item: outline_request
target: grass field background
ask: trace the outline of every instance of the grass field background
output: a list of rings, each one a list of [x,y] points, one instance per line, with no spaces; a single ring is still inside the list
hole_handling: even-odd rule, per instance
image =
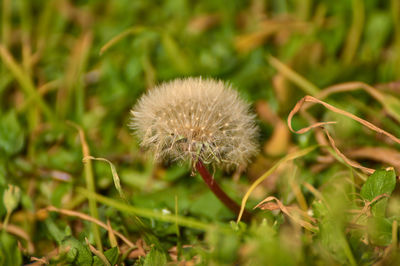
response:
[[[135,1],[1,0],[0,81],[0,214],[1,222],[0,265],[43,264],[112,265],[116,264],[135,265],[377,265],[399,264],[398,226],[400,215],[400,197],[396,176],[400,168],[400,3],[396,0],[277,0]],[[260,151],[248,168],[230,172],[210,169],[228,195],[256,214],[250,223],[237,222],[237,217],[218,201],[197,175],[192,176],[188,165],[155,163],[152,157],[139,147],[139,141],[128,128],[131,109],[143,93],[161,82],[191,76],[221,79],[231,84],[251,106],[258,119]],[[323,103],[303,107],[288,124],[288,114],[305,95],[321,99]],[[338,123],[314,128],[301,134],[290,131],[289,124],[294,131],[325,120]],[[265,198],[268,202],[252,209]],[[378,127],[372,129],[367,121]]]

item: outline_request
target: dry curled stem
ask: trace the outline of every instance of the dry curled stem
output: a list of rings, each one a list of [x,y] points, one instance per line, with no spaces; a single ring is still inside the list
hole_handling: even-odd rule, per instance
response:
[[[311,231],[316,231],[317,227],[311,223],[315,223],[317,221],[312,217],[311,217],[305,212],[301,210],[297,207],[289,206],[285,206],[280,200],[273,196],[270,196],[265,199],[256,205],[254,208],[260,208],[263,210],[275,210],[279,209],[296,223],[305,228]]]
[[[376,132],[384,135],[396,143],[400,144],[400,139],[388,132],[382,129],[367,121],[341,109],[335,107],[323,101],[311,96],[305,96],[294,107],[289,114],[288,119],[288,126],[291,131],[295,133],[302,134],[307,132],[312,129],[324,126],[330,124],[335,124],[335,121],[322,122],[318,122],[313,124],[309,126],[298,130],[294,130],[292,126],[292,120],[295,114],[299,112],[305,103],[317,103],[322,105],[326,108],[336,113],[343,115],[352,119],[356,121],[370,129]],[[370,168],[365,167],[354,161],[348,158],[337,148],[333,139],[325,128],[324,131],[328,138],[330,144],[335,151],[345,162],[351,166],[359,169],[368,174],[372,174],[375,170]]]

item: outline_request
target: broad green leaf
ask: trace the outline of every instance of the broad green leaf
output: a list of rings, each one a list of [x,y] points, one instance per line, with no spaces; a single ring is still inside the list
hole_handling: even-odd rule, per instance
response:
[[[362,187],[361,191],[361,195],[365,200],[370,201],[383,194],[386,194],[390,196],[394,189],[396,184],[396,176],[394,170],[378,170],[370,176]],[[380,216],[384,216],[386,208],[387,202],[387,198],[383,198],[378,200],[378,202],[373,206],[372,211],[374,215]]]
[[[346,264],[346,252],[345,248],[347,244],[346,241],[341,224],[331,217],[326,217],[321,219],[319,236],[320,242],[322,247],[327,251],[338,261],[342,264]]]
[[[104,252],[104,254],[108,260],[111,264],[111,265],[115,265],[117,263],[119,256],[118,248],[116,247],[112,247],[114,248],[108,249],[108,250]]]
[[[143,265],[145,266],[162,265],[166,265],[167,261],[166,254],[161,250],[155,247],[153,247],[150,251],[145,258],[144,263]]]
[[[60,244],[67,235],[57,227],[57,226],[51,219],[47,219],[45,222],[46,226],[47,229],[50,234],[53,238],[53,239],[57,241],[58,244]]]
[[[119,257],[118,248],[116,247],[112,247],[114,248],[108,249],[108,250],[104,252],[104,255],[110,263],[112,265],[116,265]],[[93,266],[100,266],[104,265],[102,261],[96,256],[94,258]]]
[[[0,116],[0,151],[2,151],[8,155],[13,155],[19,152],[23,148],[24,142],[24,133],[19,123],[17,116],[15,112],[10,112]]]
[[[73,261],[69,261],[72,263],[76,265],[92,265],[93,261],[93,258],[91,253],[87,245],[81,242],[75,238],[71,236],[68,236],[62,240],[62,245],[61,245],[64,249],[69,248],[69,254],[73,254],[71,256],[67,256]]]
[[[368,235],[369,239],[372,243],[372,244],[380,246],[386,246],[390,244],[392,240],[392,225],[390,220],[386,218],[382,217],[371,217],[368,221]]]

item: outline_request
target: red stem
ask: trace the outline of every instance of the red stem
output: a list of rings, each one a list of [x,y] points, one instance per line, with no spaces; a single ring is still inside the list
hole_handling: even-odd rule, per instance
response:
[[[240,206],[227,195],[220,187],[215,181],[213,177],[210,174],[207,169],[204,165],[201,160],[198,160],[196,164],[196,168],[199,173],[203,179],[204,181],[211,190],[218,198],[222,203],[237,215],[239,214],[240,210]],[[244,210],[243,215],[243,220],[247,221],[251,219],[251,215],[248,211]]]

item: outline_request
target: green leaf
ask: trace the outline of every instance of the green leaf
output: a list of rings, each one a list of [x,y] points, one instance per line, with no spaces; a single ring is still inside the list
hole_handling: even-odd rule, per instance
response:
[[[117,247],[112,247],[114,248],[108,249],[108,250],[104,252],[104,254],[108,260],[111,264],[111,265],[115,265],[117,263],[119,256],[119,251]]]
[[[9,234],[4,231],[2,231],[0,237],[0,265],[22,265],[22,256],[20,251],[18,247],[18,244],[16,240],[13,236]]]
[[[112,247],[114,248],[109,249],[106,251],[104,253],[105,256],[110,263],[112,265],[116,265],[119,258],[119,254],[118,249],[117,247]],[[102,266],[104,265],[102,261],[96,256],[94,258],[93,266]]]
[[[87,245],[81,242],[75,238],[71,236],[67,236],[69,237],[64,238],[61,245],[63,249],[69,248],[69,251],[67,256],[71,259],[68,261],[77,265],[92,265],[93,261],[93,258],[91,253]]]
[[[382,170],[377,170],[370,176],[362,187],[361,192],[361,196],[366,200],[371,201],[380,195],[385,194],[390,196],[394,189],[396,184],[396,176],[394,170],[388,170],[390,171]],[[378,201],[372,208],[373,214],[377,216],[384,216],[386,208],[387,202],[387,198],[383,198]]]
[[[167,261],[166,255],[163,251],[156,247],[152,247],[152,248],[145,258],[143,266],[161,265],[166,265]]]
[[[386,246],[390,244],[392,240],[392,225],[389,219],[382,217],[371,217],[368,221],[368,232],[369,240],[370,240],[372,244],[380,246]]]
[[[5,154],[9,155],[13,155],[19,152],[23,148],[24,142],[24,133],[19,123],[16,113],[12,111],[3,116],[0,116],[0,151],[2,150]]]
[[[52,236],[54,240],[56,240],[58,244],[61,244],[62,241],[67,235],[57,227],[57,225],[50,219],[46,219],[45,221],[46,227],[51,236]]]

